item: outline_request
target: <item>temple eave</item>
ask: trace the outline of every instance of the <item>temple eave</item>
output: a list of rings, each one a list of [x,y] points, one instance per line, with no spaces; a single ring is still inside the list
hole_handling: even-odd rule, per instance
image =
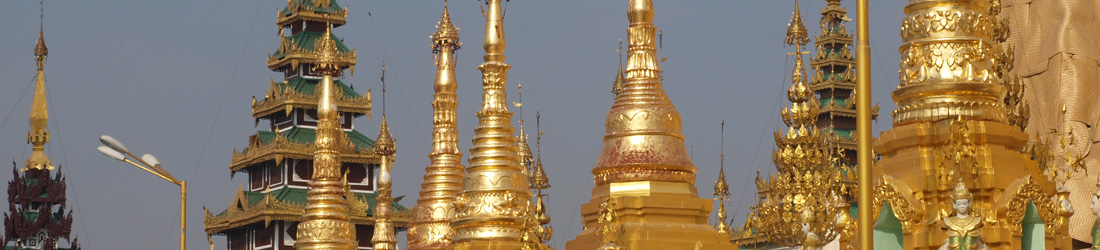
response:
[[[229,167],[232,172],[236,172],[253,165],[268,161],[274,160],[277,164],[286,159],[313,160],[315,148],[312,144],[297,143],[289,141],[285,136],[280,135],[275,137],[274,141],[266,144],[260,142],[256,142],[251,145],[242,152],[233,152],[232,159]],[[342,162],[366,164],[379,164],[381,161],[381,157],[366,148],[352,145],[345,145],[339,149],[340,155]]]
[[[315,109],[319,97],[315,95],[309,95],[299,94],[296,96],[282,96],[265,99],[256,103],[252,109],[254,120],[262,119],[278,112],[286,112],[293,109]],[[352,113],[357,115],[355,116],[365,115],[369,116],[372,109],[371,99],[364,97],[358,98],[337,98],[336,102],[338,109],[341,113]]]
[[[312,51],[298,50],[300,51],[291,51],[280,57],[273,55],[269,55],[267,65],[270,70],[278,70],[286,68],[288,65],[292,69],[296,69],[300,64],[307,63],[313,64],[317,62],[317,58]],[[355,51],[351,51],[349,55],[338,57],[336,59],[339,65],[343,68],[349,68],[353,73],[357,57]]]
[[[333,24],[334,27],[338,27],[346,24],[347,11],[342,11],[335,14],[318,13],[313,11],[293,11],[288,15],[284,15],[280,14],[277,19],[277,25],[282,26],[286,26],[298,21],[302,21],[327,22]]]

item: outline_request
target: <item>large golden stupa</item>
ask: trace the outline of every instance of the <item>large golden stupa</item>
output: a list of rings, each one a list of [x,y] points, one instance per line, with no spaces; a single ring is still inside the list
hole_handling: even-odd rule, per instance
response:
[[[628,31],[628,59],[625,71],[625,82],[617,94],[606,120],[606,132],[600,157],[592,171],[595,184],[590,201],[580,207],[585,230],[566,245],[566,249],[598,249],[604,240],[596,233],[604,226],[600,204],[612,204],[623,229],[617,243],[626,249],[689,249],[694,247],[704,249],[727,249],[732,247],[728,234],[722,234],[707,222],[713,205],[711,200],[700,198],[694,185],[697,171],[685,147],[680,115],[662,89],[661,72],[656,46],[657,27],[653,25],[654,10],[652,0],[630,0],[627,14],[630,24]]]

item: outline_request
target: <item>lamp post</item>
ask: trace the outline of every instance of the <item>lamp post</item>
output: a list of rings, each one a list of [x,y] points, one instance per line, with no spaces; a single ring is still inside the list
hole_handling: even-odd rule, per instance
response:
[[[130,164],[179,186],[181,198],[180,203],[180,250],[186,250],[186,207],[187,185],[186,181],[180,180],[174,177],[162,168],[158,160],[152,154],[145,154],[140,157],[135,156],[122,144],[111,136],[105,135],[101,135],[100,140],[104,145],[97,148],[103,154],[113,159],[125,162]]]

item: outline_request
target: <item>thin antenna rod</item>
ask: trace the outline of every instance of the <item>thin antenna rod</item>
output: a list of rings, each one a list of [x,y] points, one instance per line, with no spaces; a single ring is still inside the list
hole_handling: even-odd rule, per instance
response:
[[[722,119],[720,125],[721,123],[721,141],[720,164],[720,168],[724,170],[724,123],[724,119]]]
[[[383,113],[383,117],[386,113],[386,94],[385,73],[385,69],[386,63],[385,65],[385,60],[383,60],[382,65],[382,73],[381,77],[382,87],[382,99]]]

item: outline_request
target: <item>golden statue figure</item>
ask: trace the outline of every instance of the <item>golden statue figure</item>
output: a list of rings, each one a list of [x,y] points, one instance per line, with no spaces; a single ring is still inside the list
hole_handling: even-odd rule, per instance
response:
[[[1095,220],[1091,229],[1091,234],[1092,240],[1090,250],[1096,250],[1100,249],[1100,216],[1097,216],[1098,219]],[[1091,204],[1090,208],[1094,216],[1100,215],[1100,178],[1098,178],[1097,191],[1093,192],[1091,199]]]
[[[809,209],[803,209],[801,214],[802,226],[802,230],[805,235],[805,238],[802,246],[802,250],[820,250],[823,248],[824,244],[819,236],[812,231],[810,223],[814,220],[813,211]]]
[[[943,218],[941,228],[945,229],[948,236],[947,241],[938,249],[945,250],[974,250],[989,249],[982,240],[980,231],[983,225],[983,218],[975,215],[971,215],[973,196],[968,190],[961,178],[959,180],[951,196],[952,200],[952,205],[956,213],[954,216]]]

